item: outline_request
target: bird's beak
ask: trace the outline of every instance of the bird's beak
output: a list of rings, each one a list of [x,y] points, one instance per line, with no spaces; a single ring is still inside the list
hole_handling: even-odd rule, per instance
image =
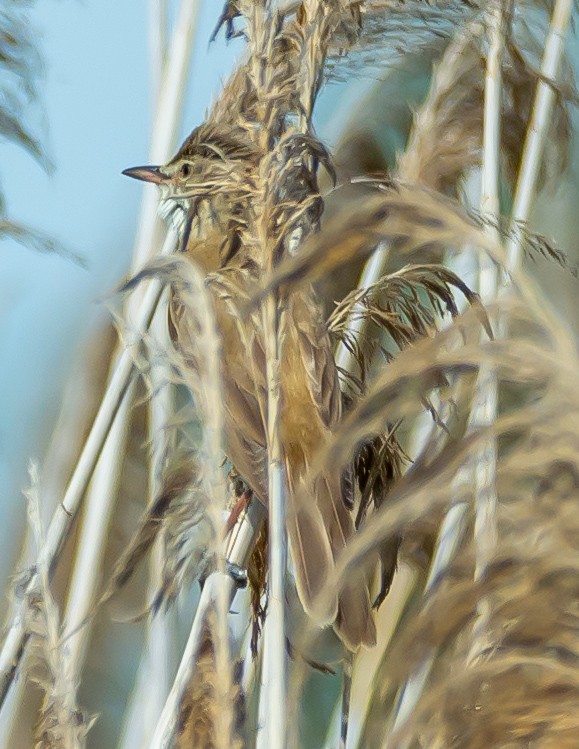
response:
[[[162,174],[159,166],[141,166],[125,169],[122,174],[136,179],[152,183],[159,184],[166,180],[166,176]]]

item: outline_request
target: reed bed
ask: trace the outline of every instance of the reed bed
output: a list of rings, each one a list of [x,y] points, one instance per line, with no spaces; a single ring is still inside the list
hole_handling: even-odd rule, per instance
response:
[[[160,169],[128,169],[128,174],[160,185],[145,192],[129,280],[120,281],[114,311],[117,339],[106,344],[111,371],[96,386],[101,402],[85,420],[82,448],[66,470],[47,460],[41,471],[32,466],[28,503],[35,548],[17,571],[0,656],[0,696],[4,721],[35,720],[34,747],[72,749],[90,745],[94,720],[79,706],[89,684],[85,657],[97,627],[107,628],[112,606],[138,587],[139,619],[147,621],[142,660],[118,745],[124,747],[268,748],[573,747],[579,743],[577,605],[579,458],[576,336],[540,286],[540,270],[553,261],[561,275],[574,275],[573,261],[532,227],[536,196],[562,182],[572,154],[575,84],[565,45],[578,11],[571,0],[477,2],[400,0],[228,0],[216,15],[215,35],[244,37],[244,52],[208,114],[175,151],[199,3],[182,0],[170,35],[163,2],[151,3],[151,69],[157,112],[149,154]],[[427,90],[395,159],[350,149],[359,117],[344,125],[342,142],[330,150],[316,130],[316,104],[326,84],[388,75],[421,57],[434,61]],[[19,26],[20,10],[0,13],[0,63],[34,84],[33,44]],[[43,151],[26,130],[21,103],[6,94],[0,128],[38,157]],[[135,494],[141,515],[112,561],[108,533]],[[202,591],[181,653],[175,653],[181,602],[200,585]],[[0,229],[51,250],[50,241],[0,215]],[[50,494],[59,497],[51,523],[43,530],[39,508]],[[23,707],[29,682],[39,685],[42,696],[35,708]],[[63,419],[54,434],[57,442],[82,426]],[[65,593],[63,605],[52,597],[56,574]],[[536,259],[538,272],[530,273],[524,257]],[[106,556],[106,580],[97,572]]]

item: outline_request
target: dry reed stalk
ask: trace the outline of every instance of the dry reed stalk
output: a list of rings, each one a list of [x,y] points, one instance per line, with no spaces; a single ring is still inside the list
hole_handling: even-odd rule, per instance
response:
[[[285,746],[287,727],[286,698],[287,666],[286,637],[286,604],[285,585],[287,560],[286,501],[287,476],[283,461],[283,451],[280,432],[281,412],[280,334],[279,323],[281,313],[277,294],[273,294],[262,304],[262,311],[266,364],[266,424],[268,512],[268,578],[269,598],[263,634],[263,661],[261,677],[257,749],[281,749]],[[270,5],[267,1],[261,9],[256,2],[248,11],[248,29],[253,63],[251,75],[256,97],[256,105],[263,125],[259,145],[262,153],[266,155],[272,145],[272,127],[267,118],[267,99],[274,93],[273,66],[267,65],[263,70],[260,60],[260,53],[272,58],[276,30]],[[258,231],[256,242],[266,270],[271,271],[273,260],[270,232],[271,218],[266,209],[271,199],[269,193],[271,176],[268,172],[269,161],[264,158],[260,167],[258,187],[259,194],[255,197],[255,226]]]
[[[365,695],[360,729],[354,746],[358,749],[373,749],[381,744],[385,717],[389,716],[388,724],[390,728],[399,692],[398,683],[393,683],[389,671],[389,660],[392,648],[395,644],[397,633],[401,631],[412,614],[416,609],[418,600],[422,598],[424,589],[423,575],[417,570],[406,567],[397,574],[393,582],[394,606],[389,615],[388,621],[389,625],[384,637],[380,642],[382,650],[371,681],[376,685],[369,696]],[[376,723],[380,724],[378,730],[375,729]]]
[[[162,82],[156,102],[155,110],[156,114],[151,136],[150,157],[153,163],[163,163],[169,158],[176,141],[186,97],[183,96],[189,76],[191,55],[197,24],[200,0],[181,0],[175,24],[175,30],[168,46]],[[163,225],[157,214],[158,197],[156,192],[151,186],[145,186],[133,252],[132,271],[136,272],[154,255],[162,244],[164,232]]]
[[[563,460],[561,449],[573,460],[577,459],[577,443],[568,450],[567,437],[560,435],[557,444],[552,443],[554,434],[548,425],[550,418],[561,425],[560,407],[566,411],[570,424],[575,417],[577,402],[572,387],[574,355],[559,335],[555,337],[562,342],[563,349],[557,355],[550,349],[551,341],[545,351],[536,345],[533,361],[529,361],[529,350],[527,346],[515,351],[522,341],[492,342],[486,345],[487,351],[479,351],[480,363],[490,361],[500,377],[506,374],[504,367],[511,356],[511,374],[507,375],[538,386],[540,393],[545,387],[545,382],[549,383],[544,406],[538,410],[532,406],[525,415],[525,409],[499,419],[490,432],[486,430],[445,451],[432,465],[418,470],[418,475],[409,472],[405,487],[403,481],[391,498],[390,509],[385,511],[382,521],[366,528],[352,542],[343,559],[359,544],[363,544],[363,537],[373,535],[377,539],[381,534],[396,532],[396,528],[411,526],[412,504],[421,517],[432,513],[439,502],[444,504],[452,476],[465,464],[465,459],[491,436],[513,433],[525,434],[527,429],[533,429],[539,440],[546,440],[536,444],[536,450],[530,455],[524,441],[510,456],[504,456],[498,467],[498,484],[511,493],[521,492],[521,505],[526,503],[525,479],[531,474],[542,475],[549,462]],[[444,645],[437,636],[430,637],[428,628],[435,626],[446,627],[445,617],[449,618],[448,637],[457,638],[452,623],[453,605],[447,600],[438,604],[437,610],[429,615],[429,621],[421,630],[421,634],[402,632],[406,643],[399,643],[398,663],[402,671],[396,671],[396,658],[391,662],[393,679],[416,668],[422,671],[430,648],[435,643]],[[460,616],[461,626],[468,629],[479,598],[484,597],[489,589],[486,582],[475,583],[472,578],[473,563],[467,557],[463,562],[464,568],[462,574],[471,591],[468,607]],[[439,575],[430,585],[431,599],[436,598],[441,581],[448,580],[449,590],[454,591],[452,573],[453,564],[445,575]],[[518,535],[518,544],[531,556],[535,549],[523,529],[515,524],[510,532]],[[479,343],[456,353],[457,357],[464,362],[481,347]],[[534,576],[529,574],[527,563],[521,560],[520,576],[532,587]],[[555,375],[549,362],[562,354],[566,363]],[[413,734],[398,734],[393,747],[405,746]],[[529,309],[524,305],[514,317],[518,320],[529,320]],[[467,484],[458,499],[466,504],[470,501],[471,489]],[[517,554],[508,546],[513,542],[510,537],[501,541],[504,554]],[[551,521],[558,534],[566,527],[556,516]],[[434,710],[433,699],[438,694],[434,685],[426,698]],[[560,562],[554,559],[547,562],[555,568],[565,559],[570,560],[565,551]],[[415,642],[416,657],[409,655],[408,642]],[[429,355],[424,358],[424,366],[431,366],[436,359]],[[505,584],[509,584],[508,569],[502,567]],[[457,590],[454,600],[455,604],[465,592]],[[565,607],[568,596],[562,594],[561,605]],[[495,575],[502,568],[495,561]],[[542,413],[545,419],[543,425],[537,417]],[[487,357],[497,347],[497,356]],[[520,482],[518,488],[512,487],[513,480]],[[413,712],[412,727],[416,721],[417,713]],[[535,464],[541,454],[543,465]],[[388,401],[387,410],[392,411],[392,402]],[[549,454],[545,453],[546,445],[551,445]],[[523,620],[528,616],[521,610],[520,615]],[[453,533],[453,538],[458,538],[460,534]],[[512,472],[517,464],[516,475]],[[561,406],[561,397],[566,405]],[[526,362],[525,370],[521,365]]]
[[[185,100],[184,92],[190,75],[192,50],[197,24],[199,2],[181,3],[173,35],[168,42],[167,9],[165,0],[149,0],[149,29],[151,80],[155,118],[149,155],[153,161],[164,161],[175,146]],[[143,744],[149,740],[169,690],[171,641],[174,634],[171,613],[162,611],[147,621],[146,639],[141,667],[148,672],[148,678],[138,678],[132,705],[140,711],[139,705],[146,702],[145,721],[141,721],[140,740]],[[159,362],[150,372],[152,394],[149,404],[149,431],[151,456],[149,468],[149,506],[153,505],[161,490],[161,483],[168,446],[167,426],[173,410],[172,394],[168,367]],[[164,233],[157,216],[157,197],[154,191],[145,187],[140,220],[147,223],[139,230],[149,247],[134,246],[133,269],[137,269],[138,257],[150,259],[156,251],[155,240]],[[151,553],[149,594],[151,599],[162,583],[162,569],[163,551],[158,538]],[[158,315],[153,319],[151,331],[156,340],[168,346],[168,334],[164,317]],[[124,732],[128,740],[134,740],[136,731]],[[155,210],[151,216],[151,204],[154,200]],[[164,310],[163,297],[159,308]]]
[[[543,475],[531,502],[524,491],[502,515],[501,531],[496,552],[484,578],[475,584],[471,578],[473,548],[458,556],[449,573],[441,580],[417,618],[423,624],[412,623],[400,642],[400,653],[415,663],[422,659],[421,651],[436,642],[446,650],[446,665],[443,660],[431,687],[402,734],[391,736],[387,746],[406,744],[411,736],[421,734],[426,745],[447,745],[450,736],[461,737],[473,748],[499,744],[521,746],[531,739],[540,747],[573,746],[578,727],[574,711],[568,708],[577,695],[579,682],[575,660],[570,654],[576,650],[576,614],[573,610],[575,555],[569,553],[569,543],[576,539],[577,527],[569,514],[577,500],[576,463],[577,441],[567,453],[570,463],[559,459],[558,450],[564,441],[548,454],[538,472]],[[485,597],[491,602],[493,646],[468,669],[460,668],[470,638],[466,637],[479,600]],[[537,455],[526,460],[524,442],[504,474],[500,465],[501,486],[516,463],[524,472]],[[577,400],[569,388],[568,373],[552,387],[557,388],[567,379],[564,400],[574,419],[577,412]],[[393,673],[399,672],[400,658],[393,657],[391,664]],[[442,612],[453,612],[453,605],[458,607],[445,623],[441,617]],[[407,647],[413,637],[417,647]],[[553,390],[556,400],[561,395]],[[546,421],[537,431],[546,428]]]
[[[165,63],[169,45],[168,31],[167,0],[148,0],[148,33],[150,72],[150,88],[152,111],[155,112],[160,94]]]
[[[140,683],[147,688],[137,696],[136,703],[147,703],[148,726],[144,726],[143,743],[147,742],[151,736],[169,691],[171,668],[174,658],[172,644],[175,634],[172,612],[164,610],[148,618],[145,648],[145,656],[149,678]],[[151,398],[149,404],[149,430],[150,444],[149,487],[148,504],[151,508],[162,489],[162,479],[168,458],[175,447],[175,440],[171,438],[169,427],[174,411],[174,395],[170,380],[169,366],[164,363],[155,364],[151,371]],[[148,599],[152,600],[156,592],[162,585],[162,571],[164,556],[162,541],[159,537],[154,543],[149,566],[150,583]],[[169,345],[169,337],[165,317],[158,314],[152,322],[151,332],[154,339],[167,351]],[[168,295],[166,291],[162,299],[168,302]]]
[[[426,597],[436,581],[445,574],[457,552],[460,544],[466,533],[469,504],[464,501],[456,501],[446,514],[438,535],[435,549],[424,591]],[[423,660],[418,669],[401,687],[397,703],[394,710],[394,718],[392,730],[395,734],[411,719],[424,691],[429,676],[435,661],[436,653],[431,653]],[[401,743],[400,749],[405,749],[409,744]]]
[[[531,116],[526,135],[513,203],[511,218],[511,233],[507,248],[507,270],[511,272],[520,266],[523,241],[523,227],[528,223],[536,195],[543,153],[545,148],[553,110],[556,100],[556,87],[573,7],[573,0],[555,0],[552,15],[545,42],[545,46]]]
[[[536,184],[543,155],[542,146],[549,126],[555,93],[546,81],[556,82],[564,47],[565,32],[570,20],[572,4],[556,3],[547,36],[541,71],[543,78],[538,81],[532,116],[528,128],[512,211],[513,234],[507,249],[507,267],[511,268],[519,266],[521,253],[520,225],[528,222],[536,191]],[[500,81],[500,58],[503,35],[503,3],[497,2],[490,12],[490,38],[487,81],[487,97],[485,101],[485,119],[481,206],[481,213],[490,217],[489,231],[498,236],[492,226],[499,215]],[[481,578],[492,556],[497,537],[496,520],[496,507],[497,501],[495,483],[497,453],[496,442],[484,446],[475,468],[476,503],[475,536],[477,547],[476,580]],[[492,373],[483,369],[479,376],[478,393],[482,398],[481,404],[475,396],[475,412],[472,417],[476,427],[483,428],[496,420],[498,402],[497,383]],[[498,294],[498,271],[488,260],[481,264],[479,288],[483,301],[492,301]],[[490,602],[481,601],[481,611],[475,626],[475,638],[469,656],[469,661],[491,643],[484,629],[490,617]]]
[[[341,372],[341,385],[343,390],[347,391],[351,389],[350,379],[342,373],[346,372],[350,375],[356,373],[357,364],[353,345],[348,346],[345,341],[346,337],[354,343],[361,341],[364,336],[368,323],[367,317],[363,315],[361,305],[352,307],[345,331],[345,336],[340,340],[336,352],[336,364]],[[389,254],[387,244],[379,245],[365,264],[358,285],[358,289],[369,289],[385,273]]]
[[[500,175],[502,76],[502,57],[504,52],[505,14],[509,11],[503,0],[496,0],[490,7],[486,15],[487,41],[488,46],[485,85],[480,211],[487,223],[487,232],[496,242],[500,241],[497,225],[500,214]],[[475,579],[481,579],[492,557],[497,540],[497,501],[496,478],[497,446],[495,440],[490,440],[474,458],[474,498],[475,512],[474,533],[476,549]],[[476,430],[491,425],[497,417],[498,401],[498,385],[493,372],[484,366],[477,376],[470,420],[472,428]],[[478,290],[484,305],[495,303],[498,291],[498,268],[485,254],[479,258]],[[479,605],[480,612],[475,627],[469,661],[488,644],[488,634],[486,630],[490,613],[488,602],[481,601]]]
[[[498,243],[499,237],[495,228],[499,211],[499,184],[501,100],[501,53],[504,35],[502,2],[493,4],[487,12],[488,46],[483,117],[481,213],[490,224],[486,227],[491,239]],[[496,450],[495,441],[490,439],[455,478],[452,493],[463,494],[456,482],[475,482],[475,535],[479,548],[476,575],[482,574],[496,542],[496,492],[495,488]],[[442,524],[425,589],[427,596],[433,583],[449,566],[465,536],[469,507],[467,503],[459,502],[451,507]],[[484,366],[479,373],[475,387],[470,423],[471,428],[478,429],[490,426],[496,417],[497,385],[492,373]],[[432,653],[402,688],[392,729],[395,734],[412,716],[420,700],[436,658],[436,653]],[[479,257],[479,291],[483,303],[491,305],[496,297],[497,272],[495,263],[482,253]],[[470,30],[455,42],[458,54],[454,54],[453,48],[447,64],[449,69],[442,65],[437,72],[438,76],[453,78],[463,45],[470,42]],[[476,629],[478,645],[473,644],[473,648],[480,647],[480,639],[483,635],[485,617],[481,609],[481,616]],[[428,130],[424,122],[415,131],[416,135],[426,137]],[[423,150],[418,142],[406,154],[415,154]],[[421,116],[427,120],[429,109],[428,104]],[[438,81],[435,87],[445,88],[449,85]],[[407,744],[402,740],[401,747],[405,749]],[[436,102],[435,96],[429,101]]]
[[[445,574],[465,537],[468,527],[469,503],[459,500],[464,493],[464,487],[472,480],[470,466],[465,466],[457,472],[450,486],[451,505],[444,517],[438,531],[432,558],[422,593],[426,597],[437,580]],[[396,732],[411,718],[424,690],[436,658],[436,651],[428,654],[419,667],[398,690],[395,704],[392,711],[392,731]],[[418,463],[422,454],[431,449],[438,428],[436,424],[420,422],[413,436],[416,444],[410,453],[417,456]],[[446,423],[450,415],[446,403],[437,403],[436,407],[441,409],[440,422]],[[400,749],[406,749],[403,743]]]
[[[91,477],[97,461],[116,414],[123,401],[131,381],[134,365],[131,353],[126,351],[118,363],[96,418],[62,502],[52,519],[41,555],[41,561],[51,569],[56,562],[69,529]],[[23,653],[27,638],[23,617],[26,605],[22,605],[10,626],[0,654],[0,704],[3,703]],[[141,329],[144,330],[150,322],[161,290],[151,286],[143,311]]]
[[[78,674],[68,652],[60,643],[61,628],[58,609],[50,592],[50,572],[47,565],[40,563],[37,567],[38,587],[29,593],[28,625],[36,650],[37,658],[44,667],[37,678],[45,693],[35,731],[35,748],[40,749],[84,749],[86,735],[92,723],[84,715],[77,705],[76,692]],[[40,515],[40,490],[38,468],[32,464],[30,468],[31,488],[26,492],[30,525],[36,541],[39,560],[44,543]]]
[[[228,586],[230,599],[234,595],[236,588],[231,576],[215,572],[206,580],[186,647],[173,685],[159,721],[155,735],[150,745],[151,749],[170,746],[171,737],[175,734],[183,695],[191,681],[196,665],[196,657],[203,640],[203,631],[206,625],[206,616],[214,605],[217,583],[221,587]],[[241,564],[246,563],[255,538],[263,522],[263,511],[258,503],[251,503],[234,530],[235,534],[227,554],[228,559],[234,559]]]
[[[431,572],[424,589],[426,593],[433,580],[438,574],[442,574],[454,554],[466,527],[467,504],[459,503],[452,507],[444,519],[433,555]],[[434,657],[425,661],[419,672],[414,675],[401,687],[397,705],[393,705],[394,727],[410,717],[425,685]],[[439,426],[428,417],[428,421],[418,421],[414,428],[411,447],[409,454],[419,456],[433,447]],[[379,248],[366,265],[359,289],[372,288],[363,280],[365,275],[370,274],[373,268],[378,272],[378,265],[374,263],[375,256],[385,255],[385,248]],[[353,305],[348,328],[353,324],[355,334],[359,334],[361,326],[357,324],[360,319],[355,317],[356,307]],[[435,401],[433,398],[433,407],[439,410],[439,421],[445,423],[448,417],[440,404],[434,405]],[[347,731],[342,733],[340,746],[347,747]],[[347,716],[342,713],[341,726],[347,725]],[[450,316],[442,323],[448,325],[453,324]],[[349,349],[351,360],[356,361],[353,349]],[[412,585],[407,591],[408,597],[413,591]],[[369,318],[366,316],[361,318],[366,324]],[[350,706],[342,703],[342,711]],[[388,647],[389,640],[382,644],[384,648]],[[394,279],[399,274],[391,274],[390,279]],[[405,596],[403,603],[408,600]]]
[[[92,608],[97,587],[100,581],[99,571],[102,564],[122,466],[120,456],[124,454],[128,435],[132,393],[134,389],[133,381],[112,426],[100,459],[97,463],[87,494],[84,514],[79,535],[79,541],[72,568],[64,614],[64,632],[75,676],[74,683],[79,683],[90,633],[89,626],[78,628]]]
[[[133,378],[134,368],[133,355],[129,347],[124,350],[118,360],[91,429],[66,490],[62,501],[52,518],[38,564],[46,564],[52,574],[69,530],[89,483],[113,423],[125,399]],[[27,641],[24,616],[26,607],[25,601],[18,610],[10,625],[0,653],[0,707],[14,678]],[[161,291],[160,284],[153,282],[147,290],[137,321],[137,338],[132,340],[138,344],[143,333],[151,323]],[[170,234],[163,248],[164,253],[172,252],[175,240]],[[33,574],[27,589],[32,590],[35,584],[35,577]]]
[[[40,479],[42,490],[41,522],[43,526],[47,524],[63,493],[70,469],[77,457],[83,440],[96,411],[106,369],[103,361],[111,352],[114,332],[110,330],[108,335],[102,336],[87,349],[81,352],[78,358],[81,371],[66,383],[61,409],[43,462]],[[23,702],[28,691],[26,679],[20,677],[13,684],[0,716],[0,746],[7,749],[13,745],[15,728],[22,713]],[[26,570],[34,563],[35,549],[29,540],[25,541],[23,554],[15,566],[15,570]],[[12,610],[5,619],[10,622],[21,601],[12,599]],[[70,662],[74,664],[74,658],[69,658]],[[28,537],[32,533],[28,527]]]

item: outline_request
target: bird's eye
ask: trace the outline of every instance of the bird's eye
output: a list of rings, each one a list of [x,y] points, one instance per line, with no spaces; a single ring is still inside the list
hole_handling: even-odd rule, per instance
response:
[[[181,166],[180,173],[183,178],[187,178],[190,174],[191,170],[190,166],[187,162]]]

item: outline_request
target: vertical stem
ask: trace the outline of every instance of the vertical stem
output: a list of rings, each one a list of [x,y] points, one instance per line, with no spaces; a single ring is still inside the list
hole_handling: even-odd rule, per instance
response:
[[[344,668],[341,707],[340,738],[339,749],[347,749],[347,744],[352,685],[353,656],[349,652],[344,659]]]
[[[488,49],[485,87],[480,210],[487,222],[486,232],[499,243],[500,239],[496,225],[499,218],[501,121],[502,101],[502,63],[504,28],[504,15],[503,0],[493,0],[487,14]],[[497,542],[497,508],[496,475],[497,453],[496,440],[491,437],[484,443],[474,458],[473,468],[474,476],[475,518],[474,532],[476,556],[475,569],[475,580],[481,580]],[[496,421],[498,402],[498,385],[495,373],[487,366],[482,366],[478,375],[470,421],[470,429],[483,429],[490,426]],[[478,288],[483,304],[491,304],[497,297],[499,276],[495,265],[487,255],[479,255]],[[469,661],[484,648],[484,638],[490,616],[489,601],[480,601]]]
[[[167,161],[175,144],[186,98],[185,93],[189,76],[191,55],[197,23],[200,0],[181,0],[174,31],[172,36],[161,87],[159,92],[150,148],[150,158],[153,163],[163,163]],[[156,186],[144,184],[143,189],[143,197],[133,253],[133,270],[140,268],[161,244],[164,231],[163,225],[157,214],[158,196]]]
[[[460,501],[452,505],[447,513],[442,524],[437,540],[433,558],[425,588],[425,595],[429,592],[435,581],[445,571],[456,554],[465,533],[468,515],[468,502]],[[434,653],[422,663],[418,670],[410,678],[402,688],[397,707],[392,733],[398,732],[411,717],[420,699],[435,659]],[[398,749],[407,749],[411,741],[411,736],[407,735],[397,743]]]
[[[195,19],[184,17],[186,9],[181,5],[178,21],[168,49],[168,24],[166,0],[149,0],[149,22],[151,93],[154,104],[155,120],[151,140],[151,160],[164,162],[175,145],[178,127],[181,121],[187,80],[191,66],[191,51],[195,28]],[[145,707],[137,739],[142,745],[149,741],[169,691],[172,660],[171,645],[174,639],[173,612],[162,610],[155,617],[148,617],[144,648],[140,668],[146,672],[146,678],[138,677],[132,708],[138,703]],[[148,426],[150,442],[148,489],[148,502],[151,506],[160,491],[163,465],[167,452],[167,423],[173,408],[172,394],[166,365],[160,363],[151,370],[151,388],[153,395],[149,403],[149,419]],[[152,598],[160,586],[163,551],[161,538],[157,538],[152,549],[149,570],[148,598]],[[164,232],[156,215],[157,191],[153,189],[144,193],[141,220],[155,222],[152,227],[151,240]],[[154,340],[165,347],[169,345],[166,315],[157,315],[151,326]],[[141,253],[150,256],[154,251],[154,244],[141,248],[137,242],[135,249],[135,258]],[[145,214],[145,204],[154,201],[155,209],[151,216]],[[164,291],[161,307],[168,299],[168,293]],[[127,741],[133,740],[133,735],[124,734]],[[196,8],[189,7],[188,12],[196,12]]]
[[[282,447],[279,427],[281,412],[279,358],[279,334],[276,298],[273,294],[264,303],[263,312],[266,336],[266,372],[268,387],[267,413],[268,457],[268,538],[269,593],[267,613],[264,629],[264,656],[262,674],[262,689],[259,710],[259,724],[263,729],[258,736],[258,747],[280,749],[286,745],[287,708],[287,662],[285,620],[285,582],[287,558],[285,473],[282,460]]]
[[[148,679],[142,682],[143,688],[139,701],[145,704],[144,718],[142,722],[143,732],[141,740],[144,745],[149,741],[169,692],[174,656],[172,645],[175,637],[173,611],[164,608],[147,619],[146,639],[144,655]],[[148,488],[148,505],[152,506],[161,489],[165,461],[170,451],[170,438],[167,428],[173,409],[173,394],[167,365],[164,360],[151,368],[151,387],[153,395],[149,402],[149,423],[148,427],[150,442]],[[148,597],[150,601],[161,586],[162,579],[163,548],[160,534],[154,542],[149,565]],[[168,351],[170,344],[167,326],[166,305],[168,301],[168,293],[165,289],[159,306],[166,314],[156,314],[151,327],[155,344],[161,344],[162,350]]]
[[[358,289],[367,289],[379,279],[384,272],[388,258],[389,251],[386,244],[381,243],[376,248],[364,266],[358,285]],[[368,323],[367,318],[358,314],[363,305],[357,304],[352,308],[347,325],[348,336],[359,341],[363,336]],[[358,367],[354,354],[345,344],[343,340],[338,344],[335,357],[336,365],[342,371],[353,373]],[[342,390],[346,390],[350,387],[348,378],[340,374]]]
[[[527,132],[512,213],[511,238],[507,247],[507,269],[517,271],[521,260],[521,224],[528,221],[535,194],[542,154],[554,103],[555,93],[548,81],[555,80],[559,67],[574,0],[557,0],[547,37],[534,106]],[[491,39],[485,91],[485,116],[482,205],[487,211],[498,210],[498,164],[500,121],[500,79],[496,76],[500,54],[502,15],[501,8],[493,5],[490,18]],[[477,574],[481,574],[494,543],[495,525],[494,465],[496,460],[495,445],[492,449],[478,457],[479,466],[476,471],[478,531]],[[432,655],[405,686],[400,700],[393,731],[399,730],[410,717],[420,697],[434,661]],[[449,561],[456,552],[459,540],[463,537],[467,508],[466,502],[452,507],[445,519],[437,545],[438,551],[444,534],[448,533],[450,542],[444,556]],[[496,412],[496,381],[492,373],[481,374],[479,386],[486,397],[476,418],[490,423]],[[487,267],[482,267],[480,280],[482,297],[492,298],[492,291],[496,294],[497,282]],[[434,579],[436,567],[440,573],[440,563],[436,551],[428,581]],[[412,738],[408,737],[397,744],[402,749],[407,747]]]
[[[169,749],[179,720],[179,708],[183,694],[194,672],[198,650],[206,624],[208,611],[214,606],[220,590],[226,593],[228,601],[232,600],[236,590],[234,582],[229,574],[217,571],[212,574],[206,579],[185,650],[174,682],[156,727],[149,749]],[[246,512],[236,524],[232,541],[229,545],[227,556],[228,560],[240,567],[245,568],[263,519],[264,507],[255,501],[250,503]]]
[[[153,113],[156,112],[157,104],[161,86],[163,71],[167,50],[167,13],[166,0],[148,0],[149,18],[148,28],[149,32],[149,47],[150,71],[151,85],[150,89]]]
[[[281,411],[280,356],[280,315],[277,294],[271,294],[262,304],[262,317],[266,363],[267,399],[266,429],[268,464],[268,573],[269,596],[267,614],[264,627],[263,662],[259,709],[259,730],[256,745],[262,749],[284,749],[287,741],[287,658],[285,624],[285,583],[287,559],[286,514],[286,479],[280,430]],[[264,273],[271,272],[272,266],[270,227],[271,183],[276,179],[270,159],[271,137],[269,124],[270,110],[268,100],[272,92],[272,64],[262,66],[263,59],[272,55],[275,32],[275,19],[268,0],[261,5],[253,4],[251,16],[248,20],[251,30],[250,36],[253,47],[253,78],[261,119],[259,193],[255,199],[255,221],[258,245]]]
[[[573,0],[556,0],[550,25],[546,39],[545,46],[531,119],[528,126],[513,204],[510,239],[507,245],[507,270],[517,270],[521,262],[522,235],[521,224],[528,222],[536,193],[536,187],[545,143],[551,119],[556,93],[551,82],[555,82],[557,78],[573,7]]]
[[[500,210],[499,201],[500,169],[502,80],[502,61],[504,26],[503,0],[492,0],[487,15],[488,48],[485,84],[482,155],[480,208],[483,215],[496,222]],[[491,277],[488,284],[488,297],[493,299],[496,292],[496,279]],[[494,227],[488,227],[495,235],[499,234]]]
[[[481,200],[481,210],[490,222],[496,221],[499,209],[500,122],[501,104],[501,61],[503,22],[502,0],[493,0],[487,15],[489,38],[485,87]],[[454,483],[452,495],[458,494],[465,482],[470,481],[470,471],[474,471],[476,506],[475,531],[477,554],[477,575],[486,561],[496,541],[496,497],[495,484],[496,448],[493,442],[484,446],[471,465],[458,475]],[[434,555],[425,589],[426,594],[435,580],[449,565],[456,553],[465,534],[469,503],[459,502],[452,505],[446,515],[440,530]],[[422,694],[436,657],[433,652],[404,686],[400,694],[393,729],[394,734],[409,720]],[[476,402],[472,412],[470,426],[480,426],[493,421],[496,416],[496,379],[492,372],[481,370],[476,386]],[[490,259],[485,256],[480,258],[479,273],[479,289],[484,302],[491,302],[496,296],[497,273]],[[407,735],[400,741],[400,748],[405,749],[411,743],[411,736]],[[489,225],[488,231],[496,231]]]
[[[233,707],[231,703],[232,685],[232,673],[227,615],[235,590],[235,585],[225,569],[225,557],[221,547],[223,521],[227,500],[227,487],[222,465],[224,447],[223,438],[225,411],[221,372],[221,340],[208,293],[204,284],[204,276],[199,272],[199,286],[207,296],[205,300],[199,299],[201,308],[205,308],[203,328],[200,335],[204,338],[205,370],[202,376],[203,382],[203,393],[207,402],[203,409],[203,444],[205,465],[202,482],[209,500],[208,511],[214,531],[215,546],[214,551],[217,563],[213,584],[213,590],[216,619],[212,635],[215,654],[215,673],[214,698],[219,705],[218,718],[214,727],[214,749],[231,749]]]
[[[104,556],[109,527],[117,492],[122,463],[119,457],[124,454],[128,432],[134,381],[120,407],[95,470],[87,496],[86,507],[79,535],[79,540],[67,597],[63,627],[69,652],[70,663],[76,678],[80,679],[91,623],[87,623],[83,628],[77,629],[79,624],[86,619],[94,600],[95,591],[100,580],[99,574]]]

